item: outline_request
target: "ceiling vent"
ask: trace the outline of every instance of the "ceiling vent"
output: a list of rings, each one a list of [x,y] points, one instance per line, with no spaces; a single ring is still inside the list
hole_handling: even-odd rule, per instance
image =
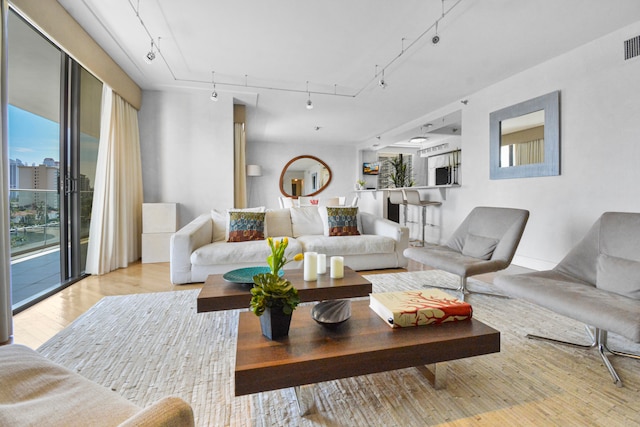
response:
[[[627,60],[640,55],[640,35],[625,41],[624,44],[625,56],[625,60]]]

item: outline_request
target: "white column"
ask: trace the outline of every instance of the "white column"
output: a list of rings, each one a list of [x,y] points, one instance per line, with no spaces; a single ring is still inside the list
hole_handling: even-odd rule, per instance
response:
[[[1,66],[0,73],[0,95],[1,105],[0,126],[2,137],[2,149],[0,153],[0,161],[2,165],[0,177],[0,208],[2,213],[0,217],[0,256],[2,260],[0,264],[0,344],[12,340],[13,331],[11,302],[10,265],[11,248],[10,247],[9,224],[10,212],[8,191],[9,187],[9,165],[7,131],[6,127],[7,97],[6,87],[7,81],[7,40],[5,39],[8,8],[6,0],[0,0],[0,62]]]

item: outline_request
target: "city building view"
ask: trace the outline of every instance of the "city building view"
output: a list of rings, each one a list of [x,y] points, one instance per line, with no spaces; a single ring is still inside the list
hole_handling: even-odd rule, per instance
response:
[[[10,106],[9,124],[10,158],[9,178],[10,184],[10,222],[12,281],[12,303],[14,307],[19,307],[39,298],[59,286],[61,282],[60,227],[61,216],[60,195],[62,185],[59,155],[58,124],[37,115],[21,110],[14,106]],[[81,249],[86,253],[86,243],[89,233],[89,222],[93,192],[90,178],[81,173],[78,179],[73,182],[73,189],[81,194],[81,218],[85,219],[80,224]],[[51,153],[36,162],[29,153]],[[17,156],[28,155],[30,160],[23,160]],[[96,146],[98,141],[90,137]],[[35,134],[33,129],[40,129]]]

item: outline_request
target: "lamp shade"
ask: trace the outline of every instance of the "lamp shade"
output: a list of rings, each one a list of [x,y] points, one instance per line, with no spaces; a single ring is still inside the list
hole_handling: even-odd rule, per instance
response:
[[[247,176],[261,176],[262,174],[261,166],[259,165],[248,165],[246,166]]]

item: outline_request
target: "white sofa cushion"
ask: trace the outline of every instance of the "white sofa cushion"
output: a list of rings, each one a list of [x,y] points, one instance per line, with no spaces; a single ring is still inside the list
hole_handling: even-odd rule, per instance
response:
[[[375,235],[341,236],[308,235],[301,236],[296,239],[301,245],[305,252],[314,252],[323,253],[328,256],[341,255],[360,255],[378,253],[393,253],[395,250],[395,242],[392,238]]]
[[[266,240],[260,240],[258,241],[232,242],[216,242],[205,245],[195,250],[190,256],[190,260],[193,265],[203,265],[234,264],[251,262],[257,265],[267,265],[266,258],[271,252]],[[289,243],[285,251],[285,255],[288,259],[292,259],[297,254],[302,252],[301,244],[294,239],[289,238]],[[277,241],[281,238],[277,236]]]
[[[317,206],[302,206],[300,207],[294,207],[290,208],[293,237],[297,237],[307,235],[323,235],[323,224]]]
[[[267,210],[266,215],[266,219],[265,232],[267,237],[285,236],[292,237],[293,235],[292,229],[290,209]]]
[[[214,209],[211,211],[211,215],[213,222],[213,230],[212,241],[214,242],[227,240],[226,239],[227,215],[226,212],[222,212]]]

